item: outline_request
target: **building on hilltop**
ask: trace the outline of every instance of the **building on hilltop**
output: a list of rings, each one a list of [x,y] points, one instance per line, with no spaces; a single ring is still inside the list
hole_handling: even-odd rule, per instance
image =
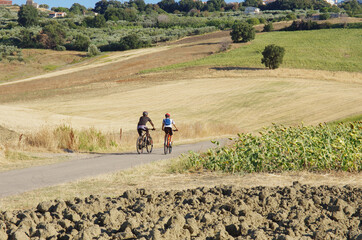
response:
[[[36,8],[39,8],[39,4],[36,3],[32,0],[27,0],[26,3],[26,5],[32,6]]]
[[[247,14],[256,14],[260,13],[260,9],[255,7],[246,7],[244,13]]]
[[[334,5],[338,4],[338,0],[324,0],[327,2],[332,5]]]
[[[66,16],[67,14],[64,12],[50,12],[49,14],[49,18],[62,18]]]
[[[12,1],[8,1],[0,0],[0,6],[7,6],[12,5]]]

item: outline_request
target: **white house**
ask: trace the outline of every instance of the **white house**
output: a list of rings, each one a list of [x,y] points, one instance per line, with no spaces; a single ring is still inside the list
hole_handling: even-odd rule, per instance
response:
[[[62,18],[66,16],[67,14],[64,12],[50,12],[49,14],[49,18]]]
[[[332,5],[334,5],[338,4],[338,0],[324,0],[327,2]]]
[[[247,14],[255,14],[260,13],[260,9],[255,7],[246,7],[244,13]]]

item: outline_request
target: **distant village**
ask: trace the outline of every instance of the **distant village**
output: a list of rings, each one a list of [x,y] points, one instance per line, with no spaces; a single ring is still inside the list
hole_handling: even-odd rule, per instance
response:
[[[49,18],[61,18],[66,16],[68,14],[65,12],[57,12],[51,11],[53,12],[49,12]],[[35,2],[32,0],[27,0],[25,4],[25,5],[32,6],[36,8],[39,8],[39,4]],[[13,5],[12,1],[10,1],[0,0],[0,6],[11,6]]]

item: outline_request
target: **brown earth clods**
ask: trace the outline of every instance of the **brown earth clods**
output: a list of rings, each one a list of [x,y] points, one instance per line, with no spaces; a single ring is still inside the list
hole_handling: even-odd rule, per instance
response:
[[[175,191],[155,192],[142,189],[127,191],[121,196],[115,198],[91,196],[84,199],[76,198],[70,201],[55,200],[50,202],[41,202],[36,209],[11,212],[0,212],[0,239],[12,239],[16,240],[31,239],[136,239],[290,239],[362,239],[362,189],[348,185],[343,187],[329,186],[312,187],[294,182],[292,187],[270,187],[238,188],[227,186],[209,188],[205,187],[182,191]]]

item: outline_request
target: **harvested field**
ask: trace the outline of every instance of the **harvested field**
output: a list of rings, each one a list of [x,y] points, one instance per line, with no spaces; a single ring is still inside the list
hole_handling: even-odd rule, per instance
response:
[[[23,239],[144,239],[296,239],[360,239],[362,235],[361,223],[362,213],[362,188],[347,185],[343,187],[323,186],[314,187],[294,182],[292,186],[284,187],[268,187],[238,188],[230,186],[214,187],[209,188],[205,187],[180,191],[155,192],[150,190],[142,189],[124,192],[122,196],[112,198],[92,196],[82,199],[78,198],[68,201],[57,200],[41,203],[34,209],[11,212],[7,211],[0,214],[0,239]]]

